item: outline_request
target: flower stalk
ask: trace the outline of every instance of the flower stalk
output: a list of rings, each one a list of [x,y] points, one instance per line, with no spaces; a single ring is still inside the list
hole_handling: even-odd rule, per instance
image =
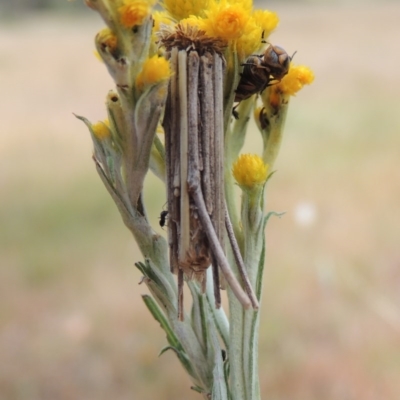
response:
[[[164,1],[165,12],[155,12],[153,0],[86,0],[87,5],[101,15],[107,26],[95,38],[96,49],[117,86],[106,98],[108,119],[95,124],[78,115],[89,129],[94,147],[93,157],[96,170],[139,246],[143,259],[135,264],[143,276],[142,282],[151,294],[142,296],[144,303],[166,334],[168,344],[161,352],[172,350],[191,379],[194,389],[206,400],[260,400],[258,365],[258,334],[265,252],[264,230],[269,214],[265,214],[265,189],[282,140],[283,129],[290,98],[304,85],[312,81],[312,73],[305,67],[290,67],[285,50],[273,46],[263,55],[259,55],[263,42],[279,22],[276,14],[270,11],[252,10],[251,0]],[[144,180],[150,169],[165,184],[167,210],[163,211],[163,224],[167,224],[168,242],[149,223],[143,191]],[[254,116],[263,139],[262,155],[240,155],[245,140],[248,123],[254,107]],[[183,287],[186,281],[192,298],[191,312],[186,312],[183,301]],[[229,319],[221,306],[221,288],[228,291]],[[240,207],[236,201],[236,186],[241,190]],[[259,94],[263,105],[255,109]],[[235,101],[240,102],[231,113]]]

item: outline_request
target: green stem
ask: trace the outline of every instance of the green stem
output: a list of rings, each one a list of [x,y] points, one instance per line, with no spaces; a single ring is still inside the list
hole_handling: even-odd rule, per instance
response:
[[[246,388],[244,372],[245,365],[243,362],[243,352],[244,330],[244,315],[243,308],[231,290],[228,288],[229,309],[230,331],[229,353],[230,371],[230,389],[232,400],[249,400],[246,395]],[[228,253],[231,266],[235,265],[234,259],[233,255]]]
[[[258,365],[259,311],[249,310],[244,310],[229,293],[230,308],[231,338],[230,350],[232,385],[232,400],[260,400]],[[258,301],[261,301],[262,276],[264,261],[264,224],[263,211],[264,207],[263,194],[264,188],[260,186],[249,192],[243,192],[242,201],[241,221],[243,226],[244,248],[244,261],[251,284],[255,288]]]
[[[275,110],[273,113],[266,111],[269,124],[265,129],[261,129],[262,139],[263,137],[263,153],[262,157],[264,162],[269,165],[270,169],[272,169],[280,148],[283,136],[283,132],[285,124],[287,113],[288,107],[288,103],[284,103],[286,104],[281,105],[278,111]]]
[[[245,142],[247,126],[250,119],[249,115],[253,107],[254,99],[249,99],[242,102],[239,107],[239,119],[235,121],[233,128],[234,129],[228,128],[225,134],[225,171],[224,175],[225,185],[225,194],[227,207],[230,218],[239,247],[242,249],[243,245],[243,235],[240,226],[240,219],[235,200],[235,182],[232,173],[232,166],[239,154]]]

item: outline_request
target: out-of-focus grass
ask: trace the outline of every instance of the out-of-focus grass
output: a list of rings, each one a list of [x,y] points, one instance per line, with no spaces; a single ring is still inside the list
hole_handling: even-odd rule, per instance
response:
[[[262,315],[260,364],[264,397],[276,400],[398,399],[400,393],[398,340],[400,332],[400,252],[398,244],[400,235],[399,100],[400,81],[397,71],[400,59],[395,38],[399,36],[398,4],[357,6],[275,5],[281,17],[281,27],[270,39],[290,51],[298,50],[294,62],[312,66],[317,80],[292,100],[284,143],[276,166],[277,172],[268,187],[268,208],[288,213],[280,220],[273,218],[267,228],[267,264]],[[93,35],[102,25],[92,14],[81,19],[34,18],[0,28],[0,108],[2,127],[0,150],[0,399],[41,399],[107,399],[195,399],[200,397],[189,390],[189,382],[172,353],[156,358],[165,341],[163,333],[147,313],[139,297],[146,289],[137,284],[140,278],[132,264],[142,258],[91,164],[91,142],[84,126],[71,115],[72,111],[94,120],[105,118],[104,98],[112,83],[104,68],[91,54]],[[146,199],[155,227],[164,203],[162,186],[153,176],[146,188]],[[247,144],[247,151],[257,151],[260,141],[256,139]]]

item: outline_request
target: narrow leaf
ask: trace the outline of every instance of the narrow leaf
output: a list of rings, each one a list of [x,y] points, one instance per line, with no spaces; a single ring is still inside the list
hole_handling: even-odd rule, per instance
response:
[[[154,318],[159,322],[162,328],[165,332],[167,336],[167,340],[170,345],[168,348],[164,348],[161,352],[160,355],[164,353],[166,350],[170,349],[174,350],[179,360],[189,375],[196,379],[197,377],[194,371],[190,361],[181,344],[179,340],[171,328],[164,314],[160,308],[151,296],[147,295],[143,295],[142,297],[145,304]]]

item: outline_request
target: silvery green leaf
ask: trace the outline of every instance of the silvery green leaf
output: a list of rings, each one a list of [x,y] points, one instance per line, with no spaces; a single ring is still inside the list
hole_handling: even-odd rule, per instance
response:
[[[142,297],[145,304],[152,315],[160,324],[162,328],[165,332],[167,336],[167,341],[171,345],[161,351],[160,356],[164,352],[169,349],[173,350],[176,354],[179,360],[185,369],[192,377],[197,378],[189,359],[182,346],[179,340],[173,331],[164,314],[152,297],[147,295],[143,295]]]
[[[214,358],[213,381],[212,396],[212,400],[229,400],[228,389],[228,382],[226,381],[226,377],[223,357],[222,356],[222,350],[215,332],[213,329],[210,334],[212,343],[214,348]]]

